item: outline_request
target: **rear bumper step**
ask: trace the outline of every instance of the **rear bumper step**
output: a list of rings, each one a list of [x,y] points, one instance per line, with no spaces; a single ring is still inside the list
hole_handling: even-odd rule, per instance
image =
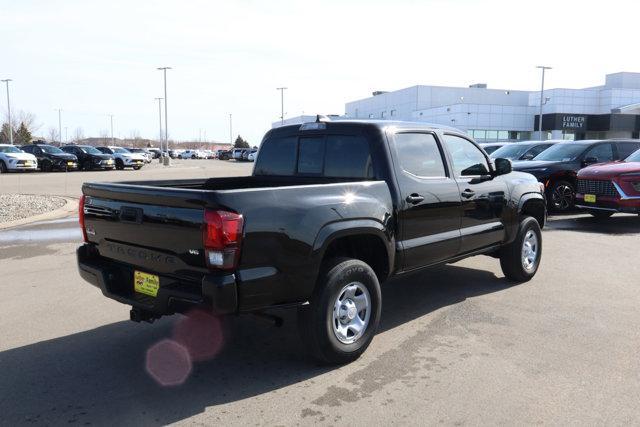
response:
[[[197,306],[207,306],[214,314],[228,314],[237,312],[238,308],[237,286],[234,274],[204,274],[200,284],[186,283],[181,283],[160,273],[161,286],[156,297],[152,297],[134,292],[132,275],[135,267],[100,256],[91,244],[84,244],[77,249],[77,257],[79,273],[83,279],[100,289],[104,296],[133,307],[130,320],[139,321],[152,321],[161,316],[186,311]]]

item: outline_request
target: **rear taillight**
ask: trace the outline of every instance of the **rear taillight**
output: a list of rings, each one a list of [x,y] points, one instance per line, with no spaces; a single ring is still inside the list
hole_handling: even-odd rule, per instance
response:
[[[217,210],[205,210],[204,215],[203,246],[204,245],[206,260],[208,267],[227,270],[236,268],[239,260],[243,226],[243,219],[242,215],[232,212]]]
[[[79,224],[81,228],[83,236],[83,240],[85,243],[88,242],[86,230],[85,226],[84,205],[85,207],[85,195],[80,196],[79,205],[79,212],[78,210],[79,218]]]

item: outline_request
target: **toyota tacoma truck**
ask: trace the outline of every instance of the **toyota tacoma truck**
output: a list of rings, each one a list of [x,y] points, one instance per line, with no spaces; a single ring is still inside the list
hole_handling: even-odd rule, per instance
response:
[[[395,276],[481,254],[498,257],[506,279],[521,282],[533,278],[540,264],[542,249],[541,229],[546,220],[546,204],[540,183],[530,174],[512,171],[509,159],[491,159],[472,139],[455,129],[416,123],[384,121],[329,121],[318,117],[318,121],[272,129],[265,135],[251,176],[200,179],[111,183],[84,183],[79,209],[84,244],[76,250],[80,275],[109,298],[131,306],[131,320],[147,321],[202,306],[216,314],[268,313],[271,308],[297,308],[299,330],[312,355],[329,364],[349,363],[365,351],[375,334],[381,318],[381,283]]]

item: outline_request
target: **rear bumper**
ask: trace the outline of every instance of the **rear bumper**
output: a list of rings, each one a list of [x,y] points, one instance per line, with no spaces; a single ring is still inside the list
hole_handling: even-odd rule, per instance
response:
[[[139,294],[133,291],[133,272],[136,267],[105,258],[100,256],[91,244],[84,244],[77,249],[77,259],[80,276],[85,280],[102,291],[103,295],[122,303],[158,316],[172,314],[186,311],[197,306],[207,306],[216,314],[227,314],[237,312],[238,304],[236,280],[234,274],[223,274],[219,275],[207,274],[202,277],[200,283],[185,282],[160,274],[160,288],[156,297]]]
[[[640,213],[640,199],[625,199],[617,197],[605,196],[596,196],[596,203],[589,202],[585,202],[583,194],[578,193],[576,194],[575,203],[576,207],[582,209],[603,210],[612,212],[631,213]]]

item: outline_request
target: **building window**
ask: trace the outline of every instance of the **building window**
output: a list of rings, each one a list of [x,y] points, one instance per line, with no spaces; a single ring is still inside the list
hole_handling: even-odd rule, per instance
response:
[[[474,133],[474,130],[469,129],[468,131],[467,129],[467,134],[472,137],[473,137]]]
[[[382,110],[381,115],[380,117],[384,119],[385,117],[385,113],[387,112],[383,111]]]
[[[374,116],[371,112],[368,117],[369,117],[371,120]]]
[[[475,130],[474,129],[473,134],[474,139],[479,140],[484,140],[486,136],[486,131],[482,130]]]
[[[390,116],[393,117],[397,116],[396,115],[396,110],[392,109],[390,112]]]
[[[498,132],[496,131],[487,130],[485,139],[490,140],[497,140],[498,136]]]
[[[357,107],[355,110],[355,118],[358,118],[359,114],[359,111]]]
[[[512,140],[517,140],[518,138],[518,132],[516,131],[509,131],[509,139]]]
[[[502,140],[501,141],[509,139],[509,135],[507,131],[498,131],[498,140]]]

